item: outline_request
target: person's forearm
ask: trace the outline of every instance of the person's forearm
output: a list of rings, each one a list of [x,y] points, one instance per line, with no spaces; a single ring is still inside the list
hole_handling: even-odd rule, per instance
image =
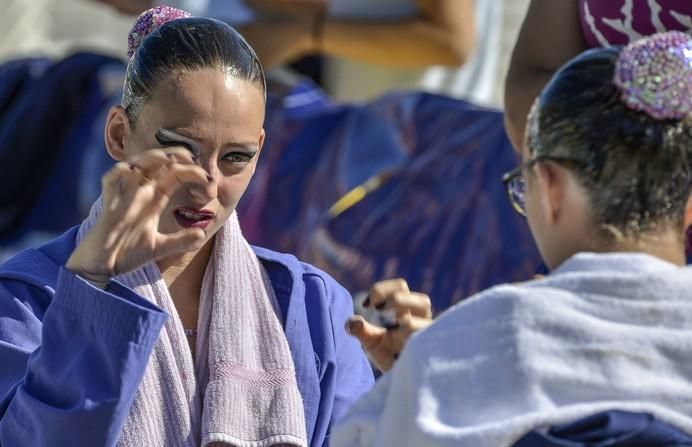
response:
[[[353,59],[368,63],[402,67],[422,67],[432,65],[442,65],[457,66],[463,64],[471,51],[473,43],[473,27],[453,40],[448,32],[427,22],[415,20],[405,22],[387,23],[370,23],[328,20],[324,24],[320,43],[318,43],[323,54]]]
[[[586,49],[580,25],[579,0],[532,0],[518,36],[511,60],[505,87],[505,124],[507,132],[515,148],[519,151],[523,143],[527,117],[534,100],[551,77],[563,64]]]
[[[509,72],[506,84],[505,93],[505,101],[504,118],[506,131],[515,149],[520,152],[523,144],[528,113],[534,101],[545,85],[550,79],[553,73],[551,70],[529,69],[514,69]]]
[[[83,445],[111,446],[116,444],[150,355],[166,317],[165,313],[129,290],[112,283],[107,290],[96,289],[64,268],[60,273],[54,297],[43,318],[40,347],[22,363],[22,348],[0,339],[0,352],[6,355],[0,382],[0,445],[15,446],[57,447]],[[13,374],[17,380],[10,383],[6,379]],[[13,296],[0,293],[2,300]],[[13,330],[27,330],[17,324]]]
[[[264,69],[268,70],[282,64],[289,63],[313,52],[310,22],[302,21],[271,22],[259,21],[238,27],[238,31],[246,38],[257,54]]]

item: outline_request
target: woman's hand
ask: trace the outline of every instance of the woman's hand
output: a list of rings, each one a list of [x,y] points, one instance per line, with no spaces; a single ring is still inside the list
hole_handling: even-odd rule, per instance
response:
[[[360,316],[354,316],[346,324],[347,331],[359,340],[371,359],[380,370],[384,372],[390,369],[412,333],[424,328],[432,323],[432,317],[431,300],[427,295],[409,291],[408,285],[404,279],[395,279],[376,283],[371,289],[368,297],[363,304],[366,307],[372,307],[381,312],[393,313],[394,317],[392,324],[385,328],[367,322]]]
[[[165,150],[149,150],[139,154],[124,162],[118,163],[102,177],[102,190],[103,211],[96,224],[76,248],[66,263],[66,268],[101,287],[105,286],[112,276],[131,271],[148,262],[201,248],[206,236],[201,228],[189,228],[170,234],[159,233],[159,219],[174,192],[184,183],[194,183],[205,185],[209,182],[206,171],[195,164],[186,149]]]

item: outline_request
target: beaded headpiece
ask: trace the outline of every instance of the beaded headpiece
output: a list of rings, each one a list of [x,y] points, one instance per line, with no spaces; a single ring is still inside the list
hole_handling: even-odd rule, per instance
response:
[[[143,12],[138,18],[132,28],[128,36],[128,57],[132,58],[136,50],[146,36],[166,23],[173,20],[191,17],[191,13],[175,8],[169,6],[161,5]]]
[[[616,64],[614,82],[622,91],[622,99],[629,108],[646,113],[653,118],[659,120],[680,119],[692,113],[692,38],[683,32],[673,31],[653,35],[633,43],[623,49]]]

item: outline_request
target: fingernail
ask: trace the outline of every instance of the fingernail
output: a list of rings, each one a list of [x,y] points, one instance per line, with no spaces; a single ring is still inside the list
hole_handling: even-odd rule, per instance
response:
[[[380,310],[384,309],[387,303],[386,301],[383,301],[375,305],[375,309]]]
[[[363,302],[362,304],[365,308],[366,307],[370,306],[370,296],[367,296]]]

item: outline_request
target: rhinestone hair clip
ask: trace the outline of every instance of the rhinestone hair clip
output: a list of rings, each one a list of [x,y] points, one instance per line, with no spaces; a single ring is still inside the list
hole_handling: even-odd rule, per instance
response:
[[[132,28],[128,36],[128,57],[131,58],[143,40],[146,36],[166,23],[173,20],[192,17],[190,13],[173,7],[162,5],[148,10],[142,13],[138,18]]]
[[[630,44],[623,49],[616,64],[614,82],[622,93],[621,98],[629,108],[646,113],[653,118],[659,120],[681,119],[692,112],[692,37],[682,32],[673,31],[653,35]]]

